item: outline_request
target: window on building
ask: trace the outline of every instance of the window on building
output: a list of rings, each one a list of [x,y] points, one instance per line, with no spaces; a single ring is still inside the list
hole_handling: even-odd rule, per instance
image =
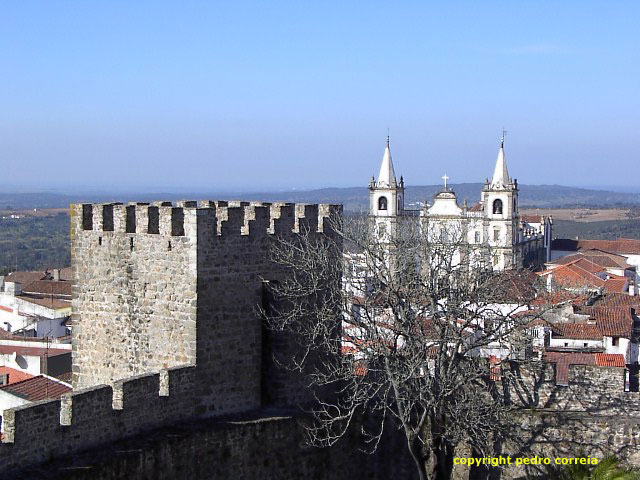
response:
[[[502,200],[498,199],[496,199],[493,203],[493,214],[502,214],[503,212],[503,205]]]
[[[379,198],[378,203],[378,209],[381,210],[387,210],[387,198],[384,196],[383,196]]]
[[[612,337],[612,346],[618,346],[619,344],[619,338],[617,337]]]
[[[585,341],[583,344],[584,347],[587,347],[588,345],[587,341],[586,343]]]
[[[500,239],[500,229],[498,228],[494,228],[493,233],[493,237],[494,241],[499,241]]]
[[[0,386],[8,385],[9,383],[9,374],[0,374]]]
[[[570,346],[569,345],[568,342],[565,342],[564,345],[566,347]]]
[[[477,231],[475,233],[475,243],[477,244],[481,243],[481,232]]]

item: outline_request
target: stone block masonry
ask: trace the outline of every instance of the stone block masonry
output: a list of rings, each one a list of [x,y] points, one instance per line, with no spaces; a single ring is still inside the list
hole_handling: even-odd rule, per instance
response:
[[[139,434],[162,425],[174,423],[193,417],[197,402],[193,394],[196,380],[195,367],[188,366],[168,369],[161,372],[141,375],[114,382],[113,385],[100,385],[77,390],[65,395],[59,400],[43,401],[4,411],[3,420],[4,433],[0,447],[0,472],[16,470],[28,465],[43,463]]]
[[[174,205],[169,202],[118,204],[75,204],[71,206],[71,254],[74,273],[72,335],[74,393],[61,399],[3,411],[4,434],[0,448],[0,473],[30,464],[45,462],[187,419],[259,410],[265,406],[265,399],[277,399],[268,406],[279,407],[297,404],[307,393],[294,378],[267,378],[276,371],[263,363],[271,361],[263,353],[271,350],[264,344],[275,339],[266,331],[257,308],[264,299],[264,281],[280,280],[287,273],[270,261],[268,252],[276,238],[296,238],[302,232],[315,236],[333,235],[328,219],[341,216],[342,206],[306,205],[213,201],[184,201]]]
[[[192,364],[197,366],[196,397],[201,398],[197,413],[214,415],[261,408],[263,396],[263,358],[264,328],[256,310],[262,299],[263,281],[280,279],[286,272],[270,261],[268,251],[276,237],[294,237],[302,230],[318,235],[330,235],[327,218],[341,214],[341,207],[328,205],[265,204],[256,202],[184,201],[175,206],[170,203],[71,205],[71,245],[75,282],[73,302],[73,383],[75,389],[113,381],[117,379],[179,365]],[[294,396],[301,392],[297,387],[282,385]]]

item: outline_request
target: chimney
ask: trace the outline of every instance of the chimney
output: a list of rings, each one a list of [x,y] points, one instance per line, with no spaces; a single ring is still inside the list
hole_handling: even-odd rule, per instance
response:
[[[53,269],[53,280],[56,281],[60,281],[60,269]]]
[[[22,292],[21,287],[21,283],[17,282],[5,282],[5,292],[14,296],[20,295]]]

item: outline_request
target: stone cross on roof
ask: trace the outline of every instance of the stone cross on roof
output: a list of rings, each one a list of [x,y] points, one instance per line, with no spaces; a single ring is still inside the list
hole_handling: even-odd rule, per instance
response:
[[[447,181],[450,177],[447,176],[445,172],[444,176],[440,177],[444,180],[444,186],[445,192],[447,189]]]

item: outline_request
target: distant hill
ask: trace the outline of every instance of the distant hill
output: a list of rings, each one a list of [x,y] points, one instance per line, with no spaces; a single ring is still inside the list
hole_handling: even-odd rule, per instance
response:
[[[141,201],[191,199],[231,199],[316,203],[342,203],[347,211],[368,210],[368,189],[364,187],[349,187],[347,188],[329,188],[301,191],[250,193],[242,192],[218,194],[213,191],[208,193],[195,192],[189,195],[170,193],[93,194],[25,193],[0,193],[0,209],[55,208],[64,208],[75,202]],[[623,206],[640,205],[640,193],[618,192],[552,185],[520,185],[520,206],[525,207],[567,207]],[[433,196],[443,187],[439,185],[428,186],[407,186],[405,203],[409,209],[415,207],[417,202],[432,201]],[[451,185],[457,194],[460,204],[466,199],[470,205],[478,201],[483,185],[479,183],[465,183]]]

